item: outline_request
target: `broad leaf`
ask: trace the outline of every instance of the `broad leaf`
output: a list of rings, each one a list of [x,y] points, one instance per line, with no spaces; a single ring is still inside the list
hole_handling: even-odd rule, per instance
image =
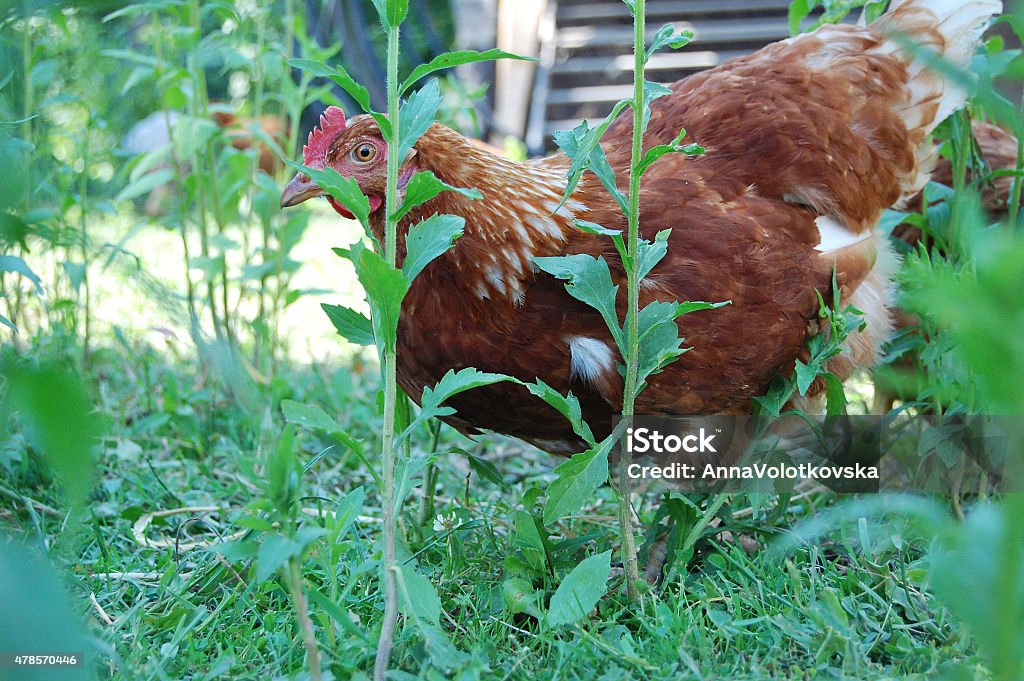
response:
[[[508,59],[536,61],[535,58],[522,56],[496,49],[491,49],[482,52],[466,50],[450,52],[439,55],[426,64],[416,67],[402,85],[399,92],[403,94],[418,81],[424,77],[437,71],[465,64],[502,59]]]
[[[381,23],[385,29],[392,27],[399,26],[405,19],[408,9],[408,0],[373,0],[373,3],[378,13]]]
[[[8,255],[0,255],[0,272],[10,272],[17,273],[25,277],[32,282],[36,291],[39,295],[43,295],[44,293],[40,277],[34,273],[25,261],[21,257]]]
[[[440,599],[432,583],[417,571],[413,565],[402,563],[397,566],[396,578],[398,583],[400,596],[400,611],[407,617],[411,617],[436,626],[439,622],[441,607]]]
[[[339,334],[350,342],[358,345],[369,346],[374,344],[373,330],[371,321],[363,314],[340,305],[324,304],[320,304]]]
[[[332,67],[317,61],[305,59],[292,59],[288,60],[290,66],[309,72],[316,76],[329,78],[345,90],[360,107],[364,112],[371,113],[371,103],[369,91],[352,77],[343,66]]]
[[[265,581],[270,577],[292,557],[299,555],[302,548],[299,542],[291,538],[275,533],[265,535],[257,552],[255,577],[258,582]]]
[[[446,191],[452,191],[471,199],[479,199],[483,196],[478,190],[453,187],[438,178],[430,171],[419,171],[414,173],[407,184],[404,201],[392,217],[397,221],[403,217],[413,208],[424,203]]]
[[[607,591],[610,572],[610,564],[611,550],[585,559],[564,578],[551,599],[547,615],[547,623],[552,626],[560,626],[570,624],[585,618]]]
[[[599,311],[612,334],[619,348],[623,348],[624,342],[622,329],[616,312],[616,298],[618,286],[613,284],[610,271],[604,259],[584,254],[576,254],[567,256],[544,257],[534,258],[535,264],[542,270],[566,282],[566,290],[575,298],[589,305]]]
[[[407,254],[403,262],[402,270],[409,283],[432,261],[450,249],[454,241],[463,234],[465,220],[462,216],[436,214],[410,228],[406,237]]]
[[[401,124],[400,137],[397,154],[397,158],[404,159],[406,154],[433,123],[441,101],[439,86],[436,79],[432,79],[421,89],[409,97],[408,101],[401,109],[400,116]]]
[[[592,497],[594,493],[608,479],[608,454],[614,442],[611,438],[607,438],[599,444],[584,452],[578,453],[557,467],[554,472],[558,477],[549,487],[547,493],[547,501],[544,508],[544,524],[549,525],[564,516],[575,512]]]
[[[594,446],[596,441],[589,426],[582,418],[581,407],[577,398],[570,392],[565,396],[538,378],[535,383],[525,384],[531,393],[539,397],[562,414],[570,423],[574,431],[590,446]]]
[[[310,429],[324,431],[328,434],[343,431],[337,420],[330,416],[319,405],[302,403],[286,399],[281,401],[281,406],[286,422]]]
[[[60,477],[70,506],[78,506],[87,500],[91,485],[93,466],[93,449],[102,433],[101,423],[94,413],[93,402],[77,375],[54,362],[28,363],[8,358],[0,362],[0,376],[4,376],[5,386],[0,398],[0,423],[6,424],[10,414],[17,412],[37,450],[41,450],[47,462]]]

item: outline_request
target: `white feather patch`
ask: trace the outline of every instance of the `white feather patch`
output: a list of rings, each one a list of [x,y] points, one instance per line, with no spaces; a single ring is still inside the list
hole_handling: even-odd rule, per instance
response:
[[[828,216],[819,216],[815,220],[821,238],[816,250],[823,252],[830,252],[872,237],[871,232],[857,234],[847,229],[835,219]]]
[[[571,355],[571,375],[593,383],[597,382],[603,374],[614,370],[614,360],[611,350],[604,342],[594,338],[583,336],[567,336],[565,339],[569,347]]]

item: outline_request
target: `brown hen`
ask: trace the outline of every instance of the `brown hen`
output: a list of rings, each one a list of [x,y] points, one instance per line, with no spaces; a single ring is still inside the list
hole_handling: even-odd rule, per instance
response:
[[[670,142],[682,128],[707,151],[698,158],[669,153],[652,166],[641,183],[641,235],[650,240],[661,229],[672,228],[667,254],[641,286],[641,306],[653,300],[731,301],[731,306],[684,316],[679,326],[690,351],[651,379],[636,403],[638,414],[709,414],[746,412],[775,376],[791,371],[810,334],[817,330],[818,291],[828,292],[834,267],[848,301],[865,312],[866,327],[829,368],[841,376],[873,363],[878,347],[892,329],[888,306],[895,258],[871,232],[882,211],[919,192],[935,159],[930,133],[939,122],[964,103],[964,93],[914,59],[892,35],[905,34],[959,66],[966,66],[989,19],[1002,8],[999,1],[903,0],[869,27],[831,26],[775,44],[672,85],[672,94],[654,101],[644,147]],[[588,173],[563,207],[559,208],[569,161],[563,154],[519,164],[485,151],[446,127],[433,125],[403,162],[400,186],[417,170],[429,170],[451,186],[477,188],[484,198],[474,201],[449,191],[413,210],[399,226],[399,259],[407,227],[438,212],[465,217],[465,234],[415,280],[403,304],[398,333],[398,374],[401,385],[415,399],[451,369],[474,367],[531,381],[539,377],[559,391],[576,393],[596,435],[607,433],[623,399],[619,354],[599,313],[568,295],[562,282],[537,269],[535,257],[582,253],[604,256],[619,287],[620,319],[625,307],[625,274],[611,241],[578,230],[577,218],[624,231],[627,223],[609,193]],[[459,412],[449,421],[464,431],[487,429],[519,437],[553,453],[575,452],[581,443],[561,415],[519,385],[499,384],[461,394],[449,402]],[[306,166],[333,169],[356,180],[370,201],[372,229],[383,238],[386,146],[374,120],[362,115],[347,121],[339,109],[331,108],[305,147]],[[632,120],[627,113],[610,128],[602,143],[621,188],[627,186]],[[325,194],[306,177],[299,174],[282,193],[282,207]],[[338,213],[352,215],[330,196]]]

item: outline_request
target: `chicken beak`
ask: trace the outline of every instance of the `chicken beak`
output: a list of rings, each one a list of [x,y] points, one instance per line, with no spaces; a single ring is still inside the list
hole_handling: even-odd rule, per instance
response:
[[[307,176],[299,172],[286,186],[281,194],[280,203],[281,208],[285,208],[297,205],[307,200],[324,194],[324,192]]]

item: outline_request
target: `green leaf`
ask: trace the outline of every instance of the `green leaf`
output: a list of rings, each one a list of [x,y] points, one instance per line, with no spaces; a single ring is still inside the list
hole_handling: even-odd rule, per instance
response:
[[[554,472],[558,477],[549,487],[547,493],[547,501],[544,508],[544,524],[549,525],[564,516],[576,512],[587,501],[592,498],[594,492],[608,479],[608,454],[614,442],[610,437],[599,444],[584,452],[578,453],[557,467]]]
[[[676,33],[674,25],[670,24],[666,24],[661,27],[655,35],[650,46],[646,51],[645,58],[645,62],[649,61],[654,53],[667,45],[673,49],[679,49],[687,45],[693,40],[694,34],[691,30],[686,30]]]
[[[169,168],[161,168],[143,176],[128,185],[117,194],[114,199],[114,202],[127,201],[148,193],[158,186],[167,184],[175,179],[175,174],[173,170]]]
[[[0,644],[5,652],[39,652],[87,654],[80,666],[58,669],[26,666],[18,669],[6,667],[0,673],[0,678],[13,681],[48,681],[55,678],[64,681],[84,681],[97,678],[94,668],[99,656],[88,652],[95,650],[93,637],[88,635],[80,619],[80,596],[73,601],[68,596],[64,581],[48,560],[40,556],[40,547],[34,546],[32,550],[5,536],[0,542],[0,601],[3,605],[4,616],[0,619]]]
[[[400,602],[400,610],[407,617],[413,617],[431,624],[438,625],[441,611],[441,602],[435,588],[431,582],[417,571],[413,565],[407,564],[400,564],[397,568],[397,580],[401,597]]]
[[[367,232],[369,232],[369,225],[368,221],[370,210],[369,201],[360,188],[358,183],[354,178],[344,177],[332,168],[328,167],[321,169],[311,168],[295,162],[285,161],[288,165],[311,178],[316,185],[329,194],[351,212],[362,225]]]
[[[667,241],[671,232],[670,228],[657,232],[654,242],[647,241],[643,239],[638,240],[638,280],[642,281],[650,272],[664,257],[667,253]]]
[[[370,346],[374,344],[373,330],[371,321],[363,314],[340,305],[333,305],[324,303],[320,304],[341,337],[357,345]]]
[[[329,78],[345,90],[360,107],[367,113],[371,113],[371,103],[369,91],[352,77],[343,66],[331,67],[321,62],[305,59],[292,59],[288,60],[290,66],[309,72],[316,76]]]
[[[631,100],[625,99],[619,101],[596,128],[590,128],[589,123],[585,120],[572,130],[561,130],[554,133],[554,141],[572,161],[567,172],[567,184],[558,208],[564,204],[575,189],[584,171],[597,165],[594,171],[624,212],[626,208],[626,197],[617,189],[613,177],[609,177],[610,168],[603,150],[600,146],[600,139],[608,128],[623,109],[630,104]]]
[[[436,214],[410,228],[406,237],[407,254],[403,262],[402,269],[406,279],[410,282],[432,261],[450,249],[455,240],[463,234],[465,220],[462,216]]]
[[[613,284],[610,271],[604,259],[584,254],[576,254],[567,256],[543,257],[534,258],[535,264],[542,270],[566,282],[566,290],[575,298],[589,305],[599,311],[620,349],[624,346],[623,334],[616,310],[616,298],[618,286]]]
[[[360,282],[365,290],[372,314],[371,318],[375,338],[378,344],[393,348],[397,340],[397,328],[402,302],[408,290],[409,282],[403,273],[385,261],[380,255],[357,242],[351,249],[349,253]]]
[[[592,447],[597,444],[589,426],[583,419],[580,405],[578,399],[570,392],[564,396],[556,390],[538,378],[535,383],[525,384],[531,393],[539,397],[562,414],[570,423],[576,433]]]
[[[385,29],[392,27],[399,26],[405,19],[408,9],[408,0],[372,0],[381,22]]]
[[[287,422],[309,429],[320,430],[329,433],[342,430],[339,423],[329,415],[318,405],[302,403],[286,399],[281,401],[281,408]]]
[[[788,10],[788,21],[790,34],[794,36],[801,32],[801,23],[810,13],[813,8],[818,4],[818,0],[792,0]]]
[[[85,502],[92,488],[93,448],[102,433],[101,422],[94,414],[92,401],[76,375],[55,362],[33,364],[8,358],[0,362],[0,374],[5,380],[5,391],[0,397],[0,424],[6,424],[8,416],[15,412],[19,413],[23,422],[30,425],[31,438],[61,479],[69,504],[76,508]]]
[[[624,269],[632,269],[632,257],[628,254],[621,230],[608,229],[596,223],[584,220],[574,219],[574,225],[579,229],[587,233],[606,236],[609,236],[612,240],[622,261]]]
[[[456,192],[465,197],[476,200],[481,199],[482,195],[478,190],[453,187],[438,178],[430,171],[419,171],[414,173],[407,184],[404,201],[392,217],[397,221],[403,217],[413,208],[424,203],[446,191]]]
[[[40,277],[33,272],[23,258],[17,256],[5,255],[0,255],[0,272],[11,272],[20,274],[29,280],[33,284],[38,295],[43,295],[44,293]]]
[[[267,580],[292,557],[299,555],[302,549],[301,545],[295,540],[276,533],[265,535],[257,551],[255,576],[258,583]]]
[[[504,580],[502,584],[502,598],[506,609],[512,614],[525,613],[541,620],[542,593],[533,586],[531,582],[522,578],[515,577]]]
[[[670,144],[658,145],[651,148],[645,153],[637,167],[637,172],[643,175],[649,168],[652,164],[663,156],[670,153],[685,153],[689,155],[699,155],[705,153],[705,149],[697,144],[685,145],[680,144],[686,135],[686,130],[682,129],[675,139]]]
[[[0,324],[9,328],[15,333],[19,333],[18,332],[17,326],[6,317],[0,314]]]
[[[551,599],[547,616],[548,624],[556,627],[573,623],[585,618],[607,591],[610,572],[610,564],[611,550],[583,560],[564,578]]]
[[[399,92],[403,94],[418,81],[424,77],[437,71],[465,64],[502,59],[510,59],[532,61],[536,61],[535,58],[522,56],[496,49],[492,49],[481,52],[466,50],[444,53],[434,58],[429,62],[416,67],[401,86]]]
[[[450,415],[456,413],[453,408],[441,405],[449,398],[464,391],[483,386],[506,381],[519,382],[515,378],[502,374],[482,372],[474,368],[470,367],[456,372],[450,369],[434,387],[426,386],[422,395],[420,412],[401,435],[396,440],[396,445],[411,434],[417,426],[430,418]]]
[[[488,481],[500,487],[507,492],[511,492],[512,488],[504,479],[497,467],[490,461],[467,452],[463,451],[469,462],[471,469],[483,479]]]
[[[650,106],[653,101],[664,96],[672,94],[672,90],[662,84],[649,81],[645,81],[643,87],[643,104],[642,131],[646,132],[650,119]]]
[[[409,97],[408,101],[401,109],[400,118],[401,126],[397,157],[403,160],[407,153],[434,122],[441,101],[439,85],[436,79],[432,79],[418,91]]]

